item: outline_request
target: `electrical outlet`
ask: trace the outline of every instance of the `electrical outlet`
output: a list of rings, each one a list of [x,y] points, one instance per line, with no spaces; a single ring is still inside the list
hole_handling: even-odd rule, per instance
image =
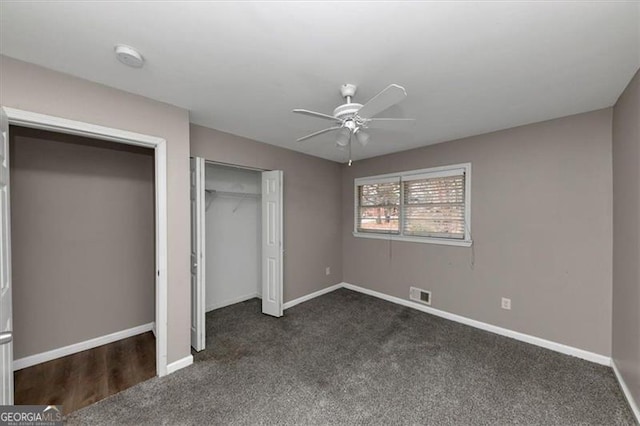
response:
[[[325,271],[326,275],[330,275],[331,273],[331,269],[328,265],[325,269]]]
[[[511,299],[502,297],[504,298],[501,299],[501,305],[502,309],[509,310],[511,310]]]

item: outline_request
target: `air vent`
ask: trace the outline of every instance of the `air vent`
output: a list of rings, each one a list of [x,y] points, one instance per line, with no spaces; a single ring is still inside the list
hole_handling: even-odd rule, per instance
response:
[[[431,292],[429,291],[413,287],[410,287],[410,299],[427,305],[431,305]]]

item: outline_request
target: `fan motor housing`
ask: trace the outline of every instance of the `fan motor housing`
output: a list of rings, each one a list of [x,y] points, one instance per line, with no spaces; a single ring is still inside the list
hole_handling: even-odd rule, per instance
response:
[[[341,120],[353,117],[362,106],[362,104],[356,103],[347,103],[342,105],[341,105],[334,109],[333,113],[334,117],[335,117]]]

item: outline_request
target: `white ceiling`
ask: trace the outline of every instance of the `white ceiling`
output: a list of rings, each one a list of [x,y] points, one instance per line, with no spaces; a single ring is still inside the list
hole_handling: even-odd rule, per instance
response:
[[[339,85],[354,82],[359,88],[355,100],[362,103],[392,82],[406,87],[408,99],[378,116],[417,118],[417,124],[405,132],[376,132],[367,148],[354,147],[355,160],[611,106],[640,65],[640,5],[636,2],[492,2],[482,3],[442,2],[366,3],[362,2],[226,3],[176,2],[161,3],[18,2],[0,3],[0,53],[185,108],[195,123],[336,161],[346,161],[345,153],[336,149],[330,135],[298,143],[294,139],[327,126],[325,121],[291,114],[292,108],[304,108],[329,113],[340,103]],[[126,68],[115,59],[112,47],[119,42],[137,47],[148,61],[143,69]]]

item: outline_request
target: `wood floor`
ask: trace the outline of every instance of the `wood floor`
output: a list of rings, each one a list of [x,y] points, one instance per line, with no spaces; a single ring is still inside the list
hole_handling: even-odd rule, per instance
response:
[[[156,375],[155,354],[155,337],[150,331],[136,336],[20,370],[14,373],[15,387],[14,404],[27,405],[63,405],[64,415],[119,392]]]

